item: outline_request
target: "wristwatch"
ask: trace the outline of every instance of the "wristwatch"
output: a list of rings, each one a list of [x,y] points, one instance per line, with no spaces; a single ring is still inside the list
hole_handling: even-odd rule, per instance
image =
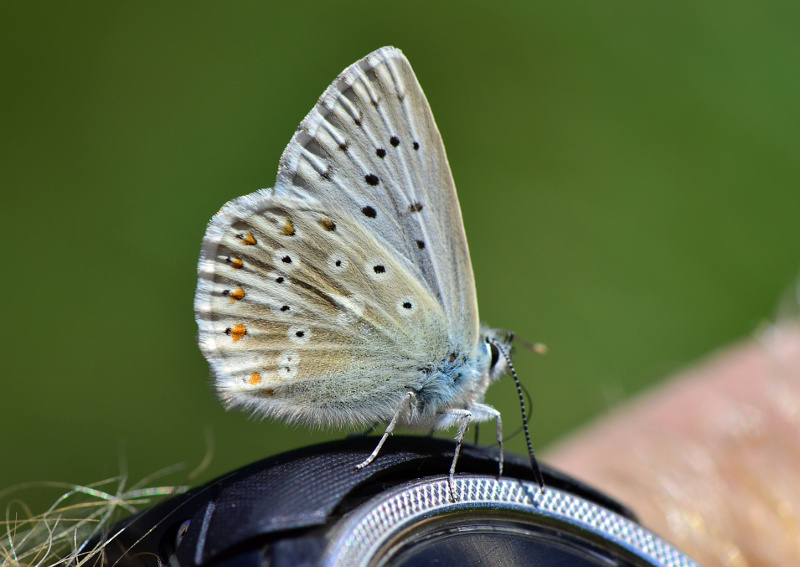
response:
[[[421,567],[437,565],[590,566],[693,566],[697,563],[639,524],[631,511],[602,493],[548,466],[542,466],[545,491],[534,482],[528,462],[507,454],[502,477],[498,477],[497,451],[465,444],[462,449],[451,495],[447,474],[454,450],[453,442],[432,437],[391,437],[376,460],[362,470],[354,469],[374,448],[373,438],[356,437],[297,450],[259,461],[154,506],[117,524],[104,534],[103,564],[111,566],[218,566],[233,567],[362,566]]]

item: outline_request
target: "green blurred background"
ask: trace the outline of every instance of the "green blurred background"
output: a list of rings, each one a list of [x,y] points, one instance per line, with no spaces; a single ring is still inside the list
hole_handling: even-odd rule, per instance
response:
[[[549,344],[546,358],[518,352],[518,369],[535,402],[531,422],[535,446],[540,448],[721,345],[747,335],[772,316],[800,269],[800,5],[793,1],[727,2],[595,2],[397,2],[164,2],[0,3],[0,182],[2,186],[3,294],[0,488],[31,479],[87,483],[118,473],[123,461],[132,480],[176,462],[196,465],[206,452],[205,430],[215,441],[213,460],[198,482],[277,452],[342,435],[253,420],[221,409],[210,389],[208,368],[196,345],[192,306],[200,241],[207,221],[225,201],[273,183],[282,148],[323,90],[346,66],[382,45],[400,46],[412,62],[441,129],[461,198],[484,321]],[[492,387],[487,400],[504,411],[507,432],[519,425],[517,400],[509,380]],[[522,453],[525,441],[517,436],[510,448]]]

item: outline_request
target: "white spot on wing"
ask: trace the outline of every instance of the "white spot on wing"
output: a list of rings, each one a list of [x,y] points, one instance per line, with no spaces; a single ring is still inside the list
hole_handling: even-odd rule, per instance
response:
[[[270,283],[277,285],[285,285],[289,282],[289,278],[283,274],[277,271],[270,271],[267,277]]]
[[[328,267],[332,272],[337,273],[341,273],[346,271],[349,265],[349,262],[346,257],[339,253],[335,253],[328,256],[327,263]]]
[[[348,325],[354,323],[363,317],[364,311],[364,301],[353,297],[337,297],[336,300],[341,306],[337,319],[337,323],[341,325]]]
[[[282,366],[278,368],[277,373],[278,376],[283,379],[292,379],[296,377],[298,373],[297,366]]]
[[[311,337],[311,331],[307,327],[294,325],[290,327],[287,332],[287,338],[292,342],[296,344],[304,344],[308,343]]]
[[[300,360],[299,354],[295,351],[285,351],[281,356],[280,361],[279,359],[279,364],[284,365],[297,365]]]
[[[272,301],[270,304],[270,309],[273,314],[279,317],[286,318],[294,316],[294,312],[295,310],[291,304],[283,302]]]
[[[298,268],[300,264],[299,255],[287,249],[279,249],[274,252],[273,259],[274,263],[283,270],[290,271]]]
[[[397,311],[403,316],[409,316],[416,312],[417,308],[416,302],[413,298],[407,297],[402,297],[396,304]]]
[[[287,379],[291,379],[296,377],[298,372],[298,366],[300,359],[299,354],[295,351],[285,351],[281,356],[280,360],[279,360],[277,373],[280,378]]]
[[[391,275],[390,269],[385,260],[379,259],[373,259],[367,261],[365,264],[365,271],[370,278],[376,281],[385,281],[389,279]]]

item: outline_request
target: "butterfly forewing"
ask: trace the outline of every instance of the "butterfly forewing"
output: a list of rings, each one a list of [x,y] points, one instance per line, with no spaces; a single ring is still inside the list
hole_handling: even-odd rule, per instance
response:
[[[424,94],[406,58],[396,48],[382,48],[346,69],[325,92],[316,106],[304,120],[282,156],[275,192],[316,198],[325,203],[333,203],[351,212],[391,250],[410,261],[415,271],[444,309],[451,333],[458,336],[458,348],[471,349],[477,343],[479,322],[473,275],[457,196],[441,137]]]

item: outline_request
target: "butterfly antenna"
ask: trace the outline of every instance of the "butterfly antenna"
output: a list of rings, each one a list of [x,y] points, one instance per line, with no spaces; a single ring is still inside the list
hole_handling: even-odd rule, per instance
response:
[[[524,401],[523,389],[512,363],[509,355],[505,348],[493,340],[492,342],[502,354],[508,364],[509,368],[517,389],[520,405],[522,417],[522,424],[529,455],[530,462],[536,482],[539,486],[541,492],[544,492],[545,486],[542,474],[533,450],[529,432],[526,408]]]
[[[519,344],[530,351],[536,354],[546,354],[548,351],[548,347],[543,343],[535,342],[531,342],[524,339],[516,335],[512,334],[511,337],[513,341]]]
[[[520,383],[520,386],[524,394],[525,398],[525,403],[526,407],[532,407],[532,400],[530,394],[528,390],[524,385]],[[510,440],[523,431],[523,426],[521,425],[512,432],[503,438],[504,442]],[[478,425],[476,422],[476,427]]]

